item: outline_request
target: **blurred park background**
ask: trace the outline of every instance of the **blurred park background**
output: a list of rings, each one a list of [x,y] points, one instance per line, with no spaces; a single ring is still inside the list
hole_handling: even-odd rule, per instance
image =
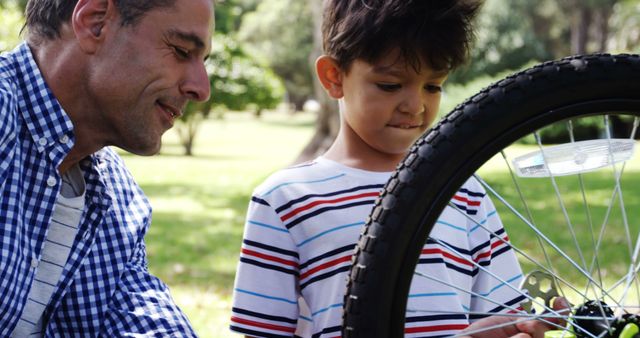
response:
[[[216,28],[211,56],[207,63],[213,94],[208,102],[190,105],[186,114],[164,138],[162,150],[158,156],[144,158],[122,153],[130,169],[149,197],[154,208],[153,224],[147,238],[149,269],[169,285],[177,302],[187,314],[202,337],[224,337],[232,335],[227,331],[232,287],[242,234],[245,210],[253,188],[272,172],[290,164],[312,158],[323,151],[332,141],[338,126],[336,106],[319,88],[312,73],[312,64],[321,51],[319,31],[321,0],[216,0]],[[441,115],[483,87],[513,72],[541,61],[590,52],[640,53],[640,0],[486,0],[478,25],[477,41],[468,65],[452,73],[444,89]],[[20,42],[25,0],[0,0],[0,51],[10,50]]]

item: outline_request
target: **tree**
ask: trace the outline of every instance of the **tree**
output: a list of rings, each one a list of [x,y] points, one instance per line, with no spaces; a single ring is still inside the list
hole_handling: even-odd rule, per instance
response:
[[[611,32],[608,46],[608,50],[612,52],[640,52],[640,1],[636,0],[627,0],[625,1],[620,1],[614,6],[611,21]]]
[[[19,34],[24,21],[22,11],[18,3],[11,1],[4,1],[0,0],[0,22],[3,24],[0,24],[0,52],[13,49],[21,40]]]
[[[292,0],[263,0],[257,7],[255,11],[245,14],[242,19],[238,37],[250,54],[266,62],[284,82],[289,101],[295,104],[297,110],[301,109],[304,102],[313,95],[313,84],[312,69],[309,65],[308,58],[313,46],[312,17],[308,1]]]
[[[254,11],[259,3],[259,0],[217,0],[215,3],[215,28],[216,32],[227,34],[234,34],[238,31],[243,15],[248,12]]]
[[[606,51],[609,34],[609,20],[612,14],[613,6],[620,0],[557,0],[561,8],[565,13],[569,13],[569,24],[571,35],[571,54],[583,54],[591,52],[599,52]]]
[[[295,161],[297,163],[306,161],[314,158],[325,152],[331,145],[335,139],[338,133],[340,124],[337,102],[328,96],[318,80],[316,78],[313,83],[314,93],[316,99],[320,104],[320,109],[317,116],[314,134],[312,138]],[[311,69],[315,69],[315,61],[322,53],[322,40],[321,29],[322,7],[321,1],[313,0],[307,0],[310,8],[313,20],[313,48],[308,57],[308,62]]]
[[[517,69],[533,60],[547,59],[551,57],[549,46],[560,33],[554,27],[555,19],[552,15],[556,12],[553,0],[541,0],[533,2],[526,0],[487,0],[477,20],[477,40],[471,51],[471,58],[472,62],[456,71],[449,79],[448,83],[465,83],[481,76],[492,76],[508,69]]]
[[[243,110],[249,108],[259,111],[263,109],[274,108],[282,99],[284,89],[281,82],[267,66],[260,64],[248,56],[231,37],[219,33],[214,35],[212,46],[212,50],[206,65],[212,92],[211,96],[207,102],[191,102],[187,105],[184,114],[176,128],[186,155],[193,155],[193,144],[201,121],[208,116],[212,110]]]

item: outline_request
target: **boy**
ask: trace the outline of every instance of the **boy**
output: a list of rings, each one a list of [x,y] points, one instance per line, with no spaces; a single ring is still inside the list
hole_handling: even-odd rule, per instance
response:
[[[277,172],[256,189],[250,203],[235,288],[231,329],[248,336],[267,337],[340,337],[343,296],[352,253],[363,224],[380,190],[409,148],[434,120],[438,110],[443,83],[450,71],[465,60],[473,33],[471,23],[480,6],[476,1],[408,0],[327,0],[325,6],[322,26],[325,52],[316,62],[317,76],[329,95],[340,101],[341,129],[334,144],[324,155],[311,162]],[[430,235],[448,246],[429,240],[418,269],[447,282],[442,284],[427,280],[414,282],[409,306],[440,312],[407,316],[407,336],[438,336],[455,334],[469,325],[469,319],[460,312],[504,312],[514,307],[497,305],[458,291],[446,283],[480,294],[488,294],[506,304],[518,305],[523,298],[509,287],[501,287],[498,280],[450,252],[450,247],[463,248],[471,259],[516,286],[523,277],[511,248],[485,231],[470,231],[476,224],[458,211],[448,208]],[[499,233],[504,231],[491,202],[477,181],[469,180],[456,196],[469,215],[477,220],[486,220],[486,226]]]

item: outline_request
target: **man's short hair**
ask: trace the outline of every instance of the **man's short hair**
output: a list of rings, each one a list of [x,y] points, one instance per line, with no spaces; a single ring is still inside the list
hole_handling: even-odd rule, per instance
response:
[[[439,70],[450,70],[464,63],[468,57],[470,46],[475,36],[472,24],[482,3],[477,0],[325,0],[322,27],[324,53],[336,59],[341,68],[347,70],[354,60],[361,59],[370,63],[396,48],[400,50],[400,55],[406,62],[414,67],[419,67],[421,59],[425,61],[433,68]]]
[[[30,34],[49,39],[54,39],[60,36],[60,26],[70,19],[78,0],[29,0],[26,7],[26,22],[25,26]],[[115,5],[121,16],[121,23],[123,26],[128,25],[135,25],[137,21],[147,12],[152,9],[164,7],[170,7],[174,5],[176,0],[114,0]]]

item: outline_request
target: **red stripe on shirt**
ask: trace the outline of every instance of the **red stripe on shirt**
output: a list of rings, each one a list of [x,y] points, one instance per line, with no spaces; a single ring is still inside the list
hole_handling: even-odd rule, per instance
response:
[[[501,239],[503,240],[497,240],[491,244],[491,248],[492,250],[501,245],[505,245],[507,244],[509,240],[508,236],[506,236]]]
[[[492,252],[491,251],[487,251],[477,256],[474,260],[475,262],[479,262],[480,260],[484,258],[491,257]]]
[[[339,258],[333,260],[317,266],[301,274],[300,277],[301,280],[318,271],[341,263],[348,262],[351,260],[352,254]]]
[[[470,206],[478,206],[482,203],[479,201],[470,200],[464,197],[458,195],[454,195],[453,199],[463,202]]]
[[[468,327],[468,324],[449,324],[447,325],[437,325],[429,326],[413,327],[405,328],[405,333],[415,333],[432,332],[439,331],[458,330],[462,330]]]
[[[451,254],[440,249],[435,248],[433,249],[424,249],[422,250],[422,254],[441,254],[441,255],[457,262],[463,264],[470,266],[473,266],[473,263],[468,260],[462,258]]]
[[[277,257],[270,255],[265,254],[248,249],[244,248],[241,251],[243,254],[260,258],[291,266],[293,267],[297,267],[297,263],[294,261],[287,260]]]
[[[291,333],[295,333],[295,328],[265,323],[258,322],[232,316],[230,321],[235,322],[241,324],[248,325],[256,327],[285,332]]]
[[[321,204],[332,204],[341,202],[360,198],[371,197],[377,197],[379,194],[379,192],[371,192],[369,193],[364,193],[356,195],[348,196],[343,197],[331,200],[318,200],[293,210],[287,214],[281,217],[282,221],[285,221],[301,212]]]

